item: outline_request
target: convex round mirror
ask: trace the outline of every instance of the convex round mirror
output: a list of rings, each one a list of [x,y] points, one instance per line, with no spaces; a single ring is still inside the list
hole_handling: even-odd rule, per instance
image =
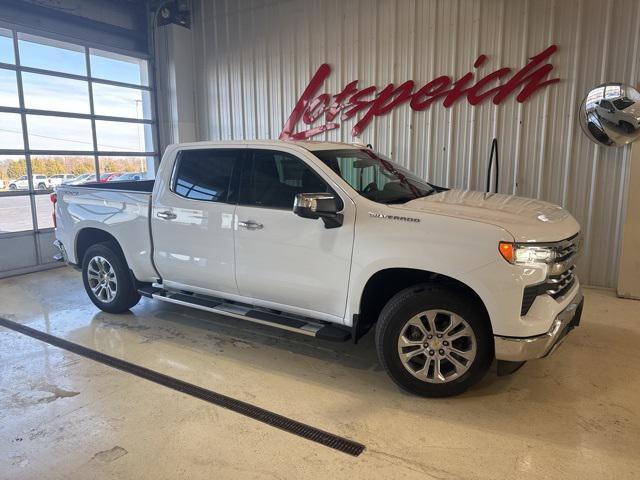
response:
[[[590,139],[596,143],[608,146],[621,146],[632,142],[640,138],[640,93],[632,87],[624,84],[616,83],[609,83],[597,86],[590,90],[581,105],[579,121],[583,130]]]

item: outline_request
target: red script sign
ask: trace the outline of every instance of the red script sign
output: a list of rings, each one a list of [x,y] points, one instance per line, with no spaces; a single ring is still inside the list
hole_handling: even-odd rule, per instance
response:
[[[378,92],[376,85],[358,89],[358,79],[348,83],[340,93],[334,95],[326,93],[318,94],[320,88],[331,72],[331,68],[327,63],[320,66],[297,102],[280,135],[280,139],[300,140],[309,138],[340,126],[334,122],[339,113],[342,121],[348,120],[360,112],[364,113],[352,128],[352,136],[358,136],[368,126],[374,117],[386,114],[396,107],[408,102],[413,110],[422,111],[438,100],[443,99],[442,104],[446,109],[465,96],[471,105],[476,105],[493,96],[493,104],[499,104],[515,91],[522,87],[515,100],[522,103],[537,90],[553,83],[559,82],[560,78],[545,79],[553,67],[547,60],[557,49],[557,45],[552,45],[531,58],[529,62],[504,83],[488,89],[488,85],[507,76],[512,72],[512,68],[501,68],[477,80],[471,85],[475,73],[469,72],[453,83],[450,76],[440,76],[414,91],[416,86],[414,80],[409,80],[397,86],[391,83]],[[476,70],[487,61],[487,55],[480,55],[474,63]],[[293,132],[300,120],[310,128],[297,132]],[[312,124],[324,120],[322,124],[316,126]]]

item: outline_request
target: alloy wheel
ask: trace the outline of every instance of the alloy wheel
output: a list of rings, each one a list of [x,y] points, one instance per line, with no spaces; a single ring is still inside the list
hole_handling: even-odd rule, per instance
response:
[[[465,374],[474,362],[477,350],[477,342],[475,334],[469,323],[460,316],[452,312],[438,309],[433,309],[419,313],[407,321],[401,329],[397,344],[397,348],[400,360],[407,371],[420,380],[429,383],[446,383],[456,379]]]
[[[109,303],[114,299],[117,293],[117,278],[113,267],[107,259],[101,256],[93,256],[89,262],[87,268],[87,277],[89,285],[95,297],[102,302]]]

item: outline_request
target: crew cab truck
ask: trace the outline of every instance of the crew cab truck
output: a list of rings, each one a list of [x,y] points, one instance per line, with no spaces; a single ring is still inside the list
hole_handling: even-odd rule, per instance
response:
[[[329,340],[356,341],[373,326],[380,362],[399,387],[423,396],[457,395],[478,381],[497,358],[499,370],[509,371],[529,360],[548,356],[580,321],[583,299],[574,265],[580,244],[580,226],[566,210],[545,202],[508,195],[445,189],[432,185],[382,155],[360,145],[303,141],[231,141],[172,145],[166,149],[155,180],[59,186],[55,197],[56,243],[64,260],[80,268],[86,292],[97,307],[112,314],[127,311],[145,296]]]

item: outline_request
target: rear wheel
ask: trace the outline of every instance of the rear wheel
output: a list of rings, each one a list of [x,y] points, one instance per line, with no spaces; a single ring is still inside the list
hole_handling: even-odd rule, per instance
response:
[[[85,289],[91,300],[101,310],[111,313],[122,313],[139,303],[140,295],[137,291],[134,279],[130,273],[124,257],[117,246],[110,242],[93,245],[87,249],[83,259],[82,268],[82,276]]]
[[[459,291],[425,284],[412,287],[396,294],[386,305],[380,315],[376,329],[376,343],[380,362],[391,377],[400,387],[414,394],[429,397],[442,397],[460,394],[483,377],[493,360],[492,334],[483,308],[476,300]]]
[[[619,126],[623,129],[625,133],[630,134],[634,133],[635,129],[633,125],[631,123],[624,121],[620,121],[619,124]]]

